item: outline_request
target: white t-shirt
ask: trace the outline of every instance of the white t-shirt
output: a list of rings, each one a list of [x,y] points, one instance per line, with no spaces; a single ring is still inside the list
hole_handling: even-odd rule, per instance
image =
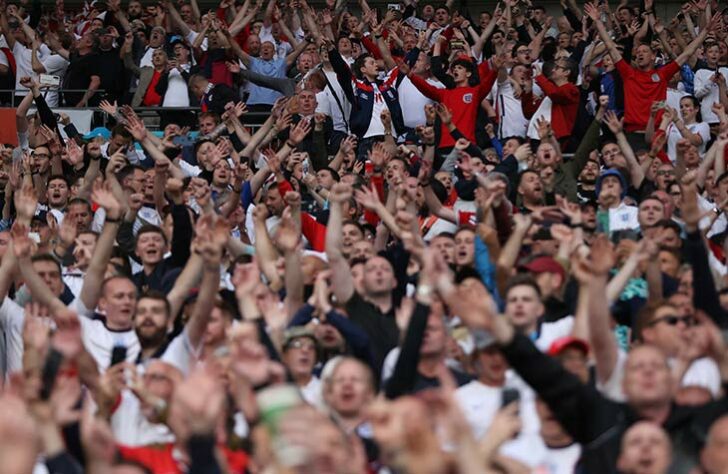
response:
[[[673,163],[676,162],[676,148],[677,142],[684,138],[678,128],[674,123],[669,123],[667,130],[667,153],[670,159]],[[703,143],[698,147],[698,151],[701,157],[704,157],[706,145],[710,139],[710,126],[705,122],[697,122],[695,123],[685,125],[686,127],[691,133],[700,135],[703,141]]]
[[[374,92],[374,101],[371,119],[367,130],[363,137],[366,138],[385,135],[385,130],[381,118],[382,111],[389,110],[384,98],[384,97],[379,88],[376,84],[371,84]]]
[[[165,424],[157,424],[149,422],[144,415],[142,411],[141,403],[131,390],[126,389],[121,392],[121,401],[119,405],[111,416],[111,427],[115,438],[119,444],[132,447],[141,446],[146,446],[154,444],[163,444],[174,442],[175,436]]]
[[[494,103],[498,118],[498,124],[497,135],[501,140],[508,137],[514,136],[525,137],[528,129],[529,123],[523,113],[521,99],[515,97],[513,86],[508,79],[502,83],[496,83],[495,105]]]
[[[618,207],[609,209],[609,231],[610,233],[621,230],[635,230],[639,228],[638,213],[638,208],[634,206],[628,206],[622,201]]]
[[[187,82],[178,69],[174,69],[169,72],[168,79],[168,87],[164,97],[162,106],[167,107],[185,107],[189,106],[189,98]],[[190,68],[189,64],[181,65],[185,71],[189,72]]]
[[[19,305],[9,297],[7,295],[0,306],[0,326],[5,334],[6,349],[5,354],[0,354],[0,356],[5,358],[7,374],[22,370],[22,361],[24,349],[22,333],[24,324],[24,308]],[[79,298],[75,298],[68,307],[77,313],[82,324],[82,330],[84,320],[89,322],[89,318],[93,313],[85,307]]]
[[[127,348],[127,354],[126,361],[132,363],[136,361],[140,351],[140,344],[135,331],[131,329],[124,331],[117,331],[107,328],[103,321],[86,317],[81,317],[80,320],[82,331],[82,338],[85,348],[94,359],[100,371],[103,372],[109,367],[113,348],[120,345]]]
[[[63,82],[63,78],[70,62],[58,54],[51,54],[41,60],[46,72],[45,74],[57,76],[61,77],[61,85]],[[43,92],[45,100],[49,107],[59,107],[59,94],[55,88]]]
[[[23,77],[31,77],[38,80],[38,75],[33,72],[32,65],[32,49],[24,46],[18,41],[16,40],[12,50],[16,65],[16,81],[15,88],[19,90],[15,95],[27,95],[27,88],[20,84],[20,79]],[[51,54],[50,49],[44,44],[42,44],[38,50],[38,59],[42,62],[45,58],[47,56]]]
[[[316,95],[317,101],[317,105],[316,112],[326,114],[332,118],[333,126],[334,130],[346,133],[350,133],[347,127],[351,111],[351,104],[345,96],[344,92],[337,79],[336,74],[332,71],[322,71],[325,75],[331,87],[327,86]]]
[[[713,104],[720,102],[719,91],[718,85],[710,80],[717,71],[710,69],[700,69],[694,73],[694,94],[701,102],[701,113],[703,121],[708,124],[719,122],[719,118],[711,109]],[[728,82],[728,68],[722,67],[718,71]]]
[[[413,129],[420,125],[426,125],[426,118],[424,108],[426,105],[435,103],[434,101],[425,96],[417,89],[409,78],[405,77],[401,82],[398,88],[398,94],[405,126]],[[444,88],[444,85],[432,77],[426,80],[431,85],[438,88]]]

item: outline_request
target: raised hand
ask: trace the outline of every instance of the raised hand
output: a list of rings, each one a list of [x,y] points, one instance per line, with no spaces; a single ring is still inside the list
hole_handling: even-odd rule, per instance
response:
[[[105,209],[107,217],[113,220],[121,218],[122,206],[113,193],[109,182],[104,182],[96,181],[93,186],[91,197],[92,200]]]
[[[382,206],[382,204],[376,191],[373,187],[371,188],[367,187],[363,187],[355,191],[355,198],[358,203],[367,209],[375,211]]]
[[[289,133],[289,140],[293,145],[297,145],[301,143],[311,131],[311,123],[307,120],[300,120],[296,125]]]
[[[104,112],[112,116],[116,115],[118,111],[117,103],[115,100],[113,104],[106,100],[102,100],[100,103],[99,108]]]
[[[131,117],[127,117],[127,122],[125,125],[126,130],[129,132],[136,141],[141,142],[147,137],[147,132],[146,128],[141,120],[137,116]]]
[[[609,111],[605,113],[604,122],[608,127],[613,134],[616,135],[622,131],[623,127],[622,122],[614,111]]]
[[[299,228],[289,214],[284,212],[276,231],[275,238],[275,244],[283,253],[291,253],[296,251],[301,239],[301,233]]]
[[[373,145],[371,150],[368,152],[368,156],[374,167],[381,169],[388,162],[391,157],[390,154],[382,143],[377,142]]]
[[[352,196],[352,190],[350,185],[343,183],[334,183],[329,193],[329,200],[332,202],[338,203],[340,204],[349,200]]]
[[[38,199],[34,188],[32,184],[26,184],[15,194],[15,205],[18,219],[26,223],[30,223],[30,221],[35,214],[38,203]]]

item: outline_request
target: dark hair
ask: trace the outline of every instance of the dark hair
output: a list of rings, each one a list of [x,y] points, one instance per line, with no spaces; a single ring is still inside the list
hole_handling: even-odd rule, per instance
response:
[[[111,136],[121,136],[126,139],[131,139],[132,137],[131,133],[126,129],[124,125],[119,124],[115,126],[114,127],[111,132]]]
[[[361,224],[353,220],[344,220],[341,225],[343,230],[343,226],[348,225],[350,225],[355,226],[364,236],[364,230]]]
[[[538,172],[533,169],[526,169],[518,173],[516,183],[516,187],[520,186],[522,180],[525,175],[529,173],[533,173],[534,174],[540,178],[540,176]]]
[[[354,61],[352,69],[356,78],[360,79],[364,78],[360,68],[364,67],[365,61],[369,58],[374,58],[369,53],[361,55]]]
[[[31,263],[40,262],[51,262],[58,268],[59,274],[62,273],[62,268],[60,263],[55,257],[48,253],[41,254],[37,254],[31,257]]]
[[[54,174],[48,177],[47,183],[48,185],[53,181],[57,180],[61,180],[65,182],[67,186],[71,187],[70,186],[68,179],[63,175],[59,174]]]
[[[70,199],[67,206],[70,207],[71,205],[80,204],[85,205],[88,209],[91,214],[92,211],[92,207],[91,203],[87,200],[83,198],[79,197],[73,197],[75,198]]]
[[[163,237],[165,244],[167,244],[167,240],[166,236],[163,231],[159,226],[151,224],[143,224],[139,229],[136,236],[136,243],[142,235],[146,233],[158,233]]]
[[[143,299],[149,299],[163,302],[165,306],[165,311],[168,318],[171,314],[171,306],[165,294],[160,291],[152,289],[148,289],[139,296],[137,303]]]
[[[145,170],[144,168],[138,165],[133,165],[129,164],[121,168],[116,174],[117,180],[121,183],[128,177],[133,174],[134,170],[141,170],[143,173]]]
[[[543,72],[546,77],[550,78],[554,70],[558,67],[560,67],[568,70],[568,78],[569,82],[575,83],[578,77],[578,68],[575,62],[569,58],[560,59],[546,62],[543,68]],[[563,65],[558,64],[560,61]]]
[[[520,136],[509,136],[504,138],[503,138],[502,142],[504,145],[507,141],[511,140],[515,140],[521,145],[525,143],[525,138]]]
[[[503,294],[504,298],[507,299],[509,292],[514,288],[520,286],[528,286],[534,289],[537,294],[540,300],[542,296],[540,288],[533,277],[528,274],[518,274],[509,279],[506,284]]]
[[[332,168],[327,166],[321,169],[327,171],[331,174],[334,181],[339,182],[340,180],[340,176],[338,172]]]
[[[692,103],[694,108],[697,110],[696,119],[697,122],[702,122],[701,104],[700,102],[695,96],[691,95],[687,95],[680,98],[680,102],[681,102],[686,99],[690,100]]]

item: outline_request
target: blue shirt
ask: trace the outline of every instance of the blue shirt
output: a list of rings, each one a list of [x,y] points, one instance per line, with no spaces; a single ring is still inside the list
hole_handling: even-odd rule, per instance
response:
[[[259,58],[254,58],[250,57],[250,71],[265,75],[269,77],[280,78],[285,78],[287,68],[285,59],[272,59],[267,61]],[[278,98],[283,95],[279,92],[275,91],[271,89],[255,85],[251,82],[249,86],[249,97],[246,105],[264,104],[273,105]]]

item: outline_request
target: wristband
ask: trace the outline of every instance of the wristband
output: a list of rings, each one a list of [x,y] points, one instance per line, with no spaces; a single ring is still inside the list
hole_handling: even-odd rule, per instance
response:
[[[296,148],[297,145],[292,143],[290,140],[288,140],[284,143],[291,148]]]
[[[121,221],[121,217],[113,218],[106,216],[104,222],[107,223],[120,223]]]

